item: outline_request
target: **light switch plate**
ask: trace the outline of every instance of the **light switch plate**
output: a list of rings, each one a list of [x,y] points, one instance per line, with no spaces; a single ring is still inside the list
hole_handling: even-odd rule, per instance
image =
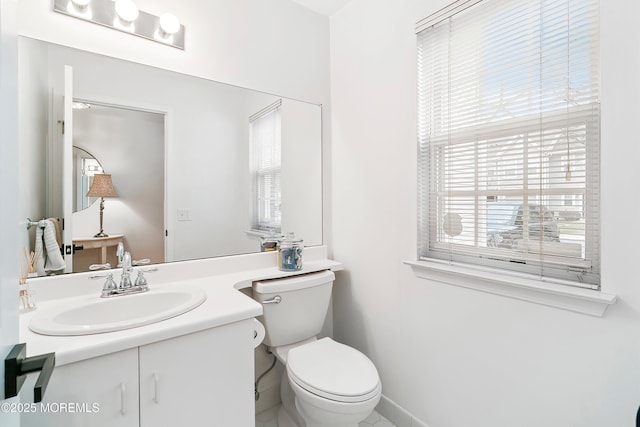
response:
[[[190,209],[178,209],[177,214],[177,220],[180,221],[191,221],[191,214]]]

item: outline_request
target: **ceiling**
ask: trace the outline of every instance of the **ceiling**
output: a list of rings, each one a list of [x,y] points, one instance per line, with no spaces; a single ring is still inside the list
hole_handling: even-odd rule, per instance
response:
[[[324,15],[329,16],[333,14],[343,7],[343,6],[351,0],[291,0],[304,6],[317,13]]]

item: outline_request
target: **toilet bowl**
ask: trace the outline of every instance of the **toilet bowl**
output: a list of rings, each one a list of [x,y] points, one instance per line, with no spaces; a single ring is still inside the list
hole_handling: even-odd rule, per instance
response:
[[[327,271],[280,279],[253,283],[253,294],[255,299],[263,304],[263,314],[260,318],[265,327],[266,333],[264,342],[284,366],[281,387],[282,406],[278,414],[278,427],[355,427],[373,411],[381,396],[381,385],[378,373],[373,363],[363,354],[357,350],[328,338],[316,339],[326,315],[334,276],[334,272]]]
[[[367,357],[355,349],[327,338],[324,338],[289,350],[286,367],[287,380],[295,396],[295,407],[306,423],[306,427],[327,426],[338,427],[355,427],[373,411],[381,397],[381,386],[376,368]]]
[[[379,401],[381,396],[380,391],[373,397],[365,401],[354,403],[347,403],[326,399],[313,394],[293,382],[289,382],[295,395],[295,406],[297,411],[305,421],[307,427],[358,427],[360,422],[367,418],[375,408]]]

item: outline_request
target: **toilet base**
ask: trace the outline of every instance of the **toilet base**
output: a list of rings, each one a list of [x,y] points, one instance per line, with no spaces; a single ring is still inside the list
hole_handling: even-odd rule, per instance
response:
[[[278,411],[277,416],[278,427],[319,427],[315,425],[305,424],[298,424],[294,422],[287,411],[284,406],[280,406]],[[322,424],[321,427],[354,427],[354,424],[347,424],[346,426],[338,425],[333,424],[329,426],[325,424]],[[302,423],[306,423],[303,420]]]
[[[301,420],[302,424],[298,424],[294,422],[284,406],[281,406],[278,411],[277,417],[278,427],[358,427],[359,423],[355,425],[351,423],[347,424],[313,424],[309,422],[302,421]]]
[[[305,421],[302,418],[298,412],[295,405],[295,395],[289,384],[286,369],[284,369],[280,385],[282,405],[278,412],[278,427],[306,427]]]
[[[338,416],[329,412],[323,410],[319,413],[315,412],[319,409],[308,405],[301,405],[288,378],[287,373],[285,368],[282,376],[280,388],[281,392],[282,405],[278,411],[278,427],[358,427],[360,421],[364,420],[373,410],[375,406],[379,401],[380,395],[368,402],[366,406],[358,413],[344,413]],[[304,416],[305,408],[308,415]],[[306,393],[300,389],[299,392]]]
[[[304,427],[299,425],[298,425],[293,421],[284,407],[285,406],[281,406],[279,410],[277,415],[278,427]]]

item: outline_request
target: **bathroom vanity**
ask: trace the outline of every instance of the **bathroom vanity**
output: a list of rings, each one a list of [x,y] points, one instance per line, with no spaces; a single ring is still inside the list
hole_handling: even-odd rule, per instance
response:
[[[35,404],[36,412],[22,412],[22,426],[110,426],[208,425],[247,426],[254,424],[254,329],[253,318],[262,314],[262,306],[240,290],[251,286],[254,281],[330,269],[341,270],[342,264],[326,259],[326,248],[307,249],[303,271],[295,273],[280,272],[275,266],[275,252],[158,265],[159,271],[148,275],[151,292],[182,286],[200,288],[206,292],[206,300],[196,308],[172,318],[138,327],[111,332],[69,336],[53,336],[37,334],[29,329],[30,320],[40,312],[78,300],[78,292],[83,292],[91,298],[100,294],[101,281],[91,281],[79,274],[59,278],[39,280],[33,290],[41,296],[35,311],[21,315],[21,342],[27,342],[27,355],[56,352],[56,366],[41,404]],[[24,405],[33,401],[33,378],[29,378],[23,387],[20,396]],[[52,285],[57,287],[57,294],[52,295]],[[115,298],[136,297],[127,295]]]
[[[251,343],[252,321],[242,321],[193,333],[56,367],[39,412],[22,414],[22,426],[68,426],[75,425],[121,427],[174,425],[202,425],[203,420],[210,420],[214,425],[247,426],[253,422],[253,347]],[[23,400],[29,398],[28,393],[23,393]]]

